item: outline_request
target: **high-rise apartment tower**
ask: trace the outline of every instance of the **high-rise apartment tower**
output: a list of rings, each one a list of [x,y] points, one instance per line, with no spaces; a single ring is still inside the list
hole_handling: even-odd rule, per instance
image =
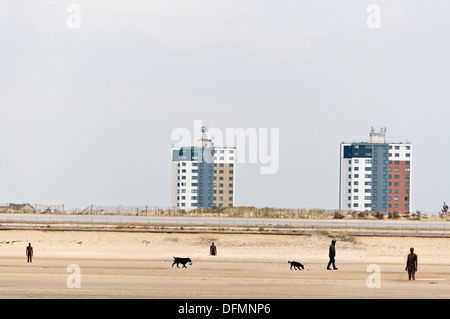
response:
[[[370,142],[341,143],[340,150],[340,193],[339,206],[341,210],[392,212],[396,211],[403,213],[411,211],[412,167],[412,145],[408,143],[386,143],[386,129],[382,129],[376,133],[372,127],[370,134]]]
[[[171,206],[180,209],[189,210],[204,207],[229,207],[234,206],[235,198],[235,177],[236,147],[215,147],[210,139],[207,139],[204,134],[197,147],[171,147],[171,154],[172,172],[171,195]],[[203,134],[207,129],[202,128]]]

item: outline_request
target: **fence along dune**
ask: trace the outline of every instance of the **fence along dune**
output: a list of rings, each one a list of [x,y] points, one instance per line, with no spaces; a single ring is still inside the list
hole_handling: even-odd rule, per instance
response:
[[[118,206],[108,206],[90,205],[82,209],[78,208],[73,208],[67,209],[64,204],[57,205],[33,204],[9,204],[0,205],[0,213],[24,213],[47,214],[88,215],[114,215],[137,216],[161,216],[212,217],[249,218],[276,218],[299,219],[376,219],[380,220],[387,219],[406,219],[410,220],[433,219],[440,220],[447,219],[447,216],[443,214],[425,214],[420,211],[413,213],[400,214],[399,212],[395,211],[387,213],[381,212],[359,211],[345,211],[314,208],[276,208],[268,207],[258,208],[251,206],[223,207],[218,207],[200,208],[188,211],[177,209],[156,207],[148,205],[134,206],[116,205]]]

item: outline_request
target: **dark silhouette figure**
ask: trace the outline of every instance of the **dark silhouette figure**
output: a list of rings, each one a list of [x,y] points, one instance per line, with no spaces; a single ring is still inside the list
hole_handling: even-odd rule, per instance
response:
[[[411,280],[415,280],[415,272],[418,271],[418,258],[416,254],[414,252],[414,248],[410,248],[410,253],[407,257],[406,266],[405,271],[408,271],[408,279]]]
[[[26,248],[27,263],[28,262],[32,263],[33,251],[33,246],[32,248],[31,243],[29,243],[29,244]]]
[[[448,215],[448,209],[449,209],[448,205],[444,202],[443,204],[442,215],[445,215],[447,219]]]
[[[216,255],[217,253],[217,249],[213,241],[212,244],[210,247],[210,255]]]
[[[335,263],[335,259],[336,251],[335,246],[336,240],[332,240],[332,242],[329,248],[329,258],[330,258],[329,262],[327,266],[327,270],[331,270],[330,266],[333,265],[333,270],[337,270],[339,268],[336,268]]]

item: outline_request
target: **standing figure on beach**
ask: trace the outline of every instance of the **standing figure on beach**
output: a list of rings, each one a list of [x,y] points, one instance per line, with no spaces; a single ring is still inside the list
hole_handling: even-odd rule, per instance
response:
[[[448,217],[448,211],[449,207],[448,206],[444,201],[443,205],[442,214],[441,216],[445,215],[447,221]]]
[[[418,271],[418,258],[416,254],[414,252],[414,248],[410,248],[410,253],[407,257],[406,266],[405,271],[408,271],[408,279],[411,280],[415,280],[415,272]]]
[[[335,246],[336,240],[332,240],[332,242],[329,248],[329,258],[330,258],[329,262],[327,266],[327,270],[331,270],[330,265],[333,265],[333,270],[337,270],[339,268],[336,268],[335,263],[335,259],[336,251]]]
[[[31,243],[29,243],[29,244],[26,248],[27,263],[28,262],[32,262],[33,250],[33,246],[32,248]]]
[[[210,247],[210,255],[214,255],[214,257],[217,253],[217,249],[213,241],[212,244]]]

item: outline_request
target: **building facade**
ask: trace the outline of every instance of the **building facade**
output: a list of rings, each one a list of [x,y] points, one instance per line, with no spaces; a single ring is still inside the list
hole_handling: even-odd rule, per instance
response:
[[[171,154],[172,172],[171,195],[171,206],[178,209],[190,210],[205,207],[230,207],[234,206],[235,198],[235,176],[236,148],[232,147],[215,147],[210,140],[203,138],[197,147],[171,147]]]
[[[385,129],[377,133],[372,129],[370,136],[370,142],[341,143],[340,150],[340,195],[339,204],[340,210],[392,212],[396,211],[403,213],[411,211],[411,175],[412,145],[408,143],[386,143]]]

